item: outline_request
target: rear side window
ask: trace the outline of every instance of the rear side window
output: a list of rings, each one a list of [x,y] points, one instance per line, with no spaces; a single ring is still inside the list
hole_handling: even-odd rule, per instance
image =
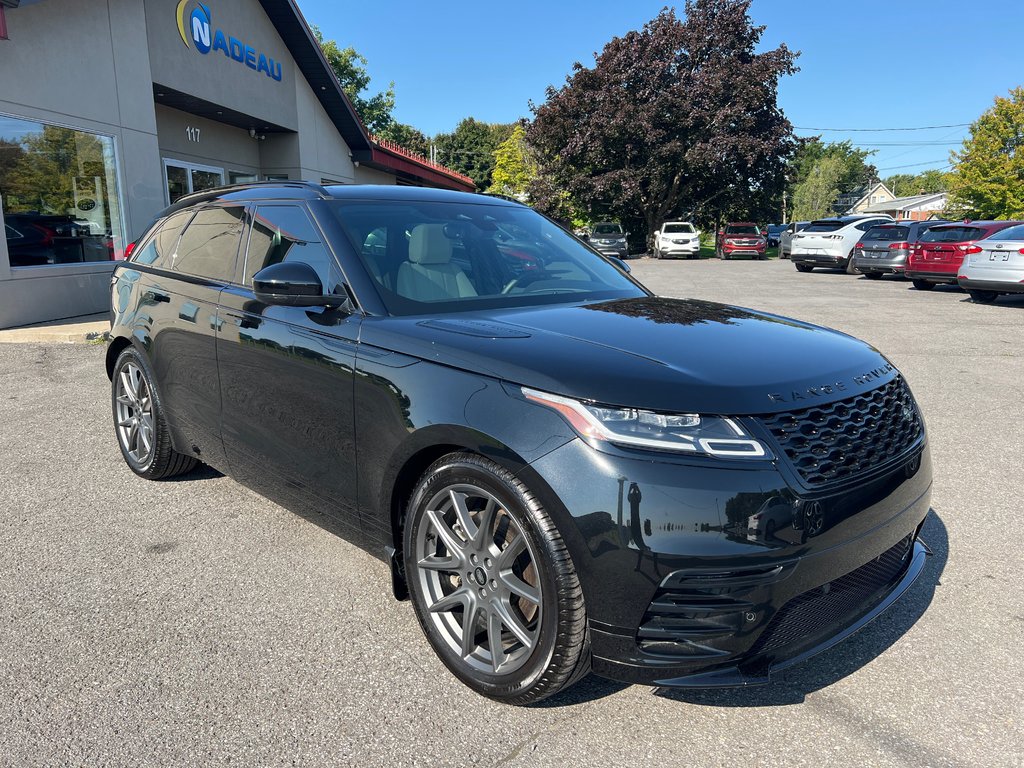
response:
[[[244,214],[244,206],[219,206],[201,209],[187,226],[181,237],[171,268],[175,271],[194,276],[220,281],[233,282],[235,278],[235,263],[241,236]]]
[[[880,223],[878,220],[868,220],[863,222],[856,225],[855,229],[862,231],[866,231]]]
[[[988,239],[995,240],[1024,240],[1024,225],[1017,225],[999,231],[989,237]]]
[[[338,292],[344,280],[333,256],[323,243],[318,231],[304,208],[296,205],[259,205],[251,228],[245,272],[245,284],[251,286],[253,276],[266,266],[285,261],[300,261],[309,264],[316,270],[326,293]],[[374,249],[386,246],[386,239],[379,241],[375,238],[372,242],[363,242],[364,247]]]
[[[920,237],[920,242],[945,243],[952,243],[968,241],[976,239],[983,234],[983,230],[977,227],[961,226],[954,226],[952,227],[936,227],[928,230]]]
[[[142,248],[135,250],[132,255],[130,261],[170,270],[175,247],[182,228],[193,214],[192,210],[178,211],[166,219],[159,225]]]
[[[840,221],[814,221],[803,230],[809,233],[822,232],[833,232],[845,226],[845,223]]]
[[[863,238],[866,241],[897,242],[906,240],[909,232],[909,228],[901,226],[875,226],[868,230]]]

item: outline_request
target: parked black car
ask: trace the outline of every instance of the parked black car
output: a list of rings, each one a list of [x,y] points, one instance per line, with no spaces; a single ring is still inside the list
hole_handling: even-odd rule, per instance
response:
[[[621,224],[614,222],[598,222],[590,227],[587,238],[590,245],[601,254],[625,260],[629,258],[628,236]]]
[[[129,468],[146,479],[170,478],[204,462],[311,519],[331,515],[352,541],[389,563],[395,596],[409,594],[428,641],[452,672],[476,691],[509,703],[530,703],[556,693],[587,673],[664,686],[750,685],[846,637],[891,604],[919,575],[925,554],[917,535],[929,508],[931,469],[923,420],[903,376],[875,349],[846,335],[778,316],[703,301],[657,298],[617,266],[526,206],[476,195],[407,187],[333,187],[277,182],[194,193],[164,211],[113,275],[111,341],[106,356],[117,440]],[[501,251],[510,241],[528,260]]]

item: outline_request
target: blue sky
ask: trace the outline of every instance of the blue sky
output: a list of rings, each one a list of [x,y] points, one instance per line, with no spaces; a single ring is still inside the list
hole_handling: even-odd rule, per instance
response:
[[[794,125],[801,128],[891,128],[970,123],[999,96],[1024,82],[1024,48],[1013,39],[1024,24],[1024,1],[990,0],[972,3],[950,0],[869,0],[841,3],[830,0],[753,0],[751,18],[766,28],[761,45],[772,48],[783,42],[799,52],[800,72],[780,83],[779,104]],[[652,19],[666,3],[643,0],[491,3],[484,0],[429,3],[395,0],[357,3],[328,0],[298,0],[305,17],[344,47],[351,45],[368,59],[372,91],[395,81],[396,117],[430,135],[451,129],[466,115],[490,122],[509,122],[529,114],[528,101],[543,102],[547,85],[562,85],[576,60],[588,66],[607,41]],[[826,140],[852,139],[858,146],[879,145],[872,159],[882,176],[946,166],[949,153],[967,134],[967,127],[906,132],[821,132]],[[891,146],[927,141],[940,143],[923,146]],[[818,132],[797,130],[799,136]]]

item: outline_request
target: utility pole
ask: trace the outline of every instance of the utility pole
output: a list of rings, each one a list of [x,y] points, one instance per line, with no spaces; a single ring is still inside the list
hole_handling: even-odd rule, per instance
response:
[[[781,224],[787,224],[787,191],[784,187],[782,198],[782,215]]]

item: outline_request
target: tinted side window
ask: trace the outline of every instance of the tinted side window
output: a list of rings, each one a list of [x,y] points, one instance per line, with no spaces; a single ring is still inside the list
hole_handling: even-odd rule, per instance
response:
[[[236,259],[242,228],[244,208],[240,206],[203,208],[196,214],[183,233],[171,268],[176,271],[195,276],[230,282],[234,280]]]
[[[193,210],[185,210],[176,213],[164,220],[141,248],[136,250],[131,257],[130,261],[170,270],[175,247],[182,228],[193,214]]]
[[[341,292],[342,275],[332,255],[323,243],[318,231],[304,208],[296,205],[262,205],[257,208],[251,228],[245,272],[245,283],[251,286],[253,276],[266,266],[285,261],[300,261],[310,264],[317,272],[326,293]]]
[[[989,237],[988,239],[995,240],[1024,240],[1024,225],[1017,225],[997,232]]]

